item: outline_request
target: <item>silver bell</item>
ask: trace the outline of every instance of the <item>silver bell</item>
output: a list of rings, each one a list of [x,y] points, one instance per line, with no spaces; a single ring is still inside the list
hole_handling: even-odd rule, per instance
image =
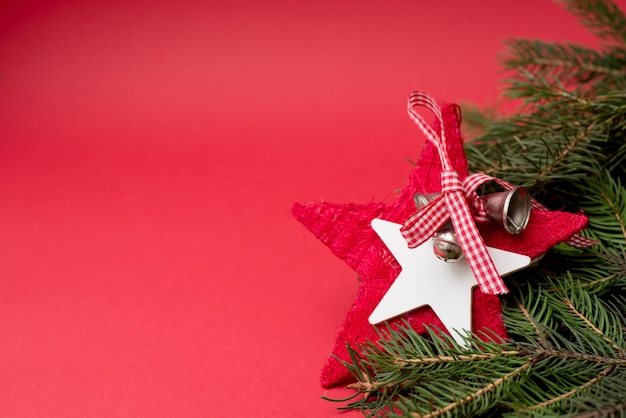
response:
[[[452,263],[460,260],[463,256],[463,252],[458,242],[456,234],[453,229],[443,229],[435,232],[433,239],[433,250],[437,258],[445,262]]]
[[[436,232],[433,237],[433,250],[438,259],[451,263],[458,261],[463,257],[463,253],[458,241],[457,236],[449,219],[438,232]],[[441,195],[440,193],[428,194],[424,194],[416,193],[414,196],[415,203],[418,210],[427,205]]]
[[[441,195],[441,193],[425,194],[416,193],[415,195],[414,193],[414,200],[416,207],[418,210],[422,208],[434,200]]]
[[[509,191],[489,194],[481,197],[485,202],[489,218],[499,223],[504,227],[506,231],[513,235],[521,233],[527,226],[530,218],[531,208],[531,201],[530,196],[526,189],[520,187]]]

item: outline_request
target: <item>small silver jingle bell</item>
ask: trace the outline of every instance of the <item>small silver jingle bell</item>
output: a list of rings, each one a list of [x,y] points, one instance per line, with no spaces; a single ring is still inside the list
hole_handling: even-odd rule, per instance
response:
[[[437,258],[449,263],[453,263],[459,260],[463,257],[463,252],[458,242],[457,236],[449,219],[433,236],[433,250]],[[441,195],[440,193],[428,194],[424,194],[416,193],[414,196],[415,203],[418,210],[422,208],[434,200]]]
[[[427,205],[441,195],[441,193],[426,194],[416,193],[413,196],[416,207],[418,210],[422,208]]]
[[[448,263],[453,263],[459,261],[463,256],[463,252],[458,242],[456,234],[453,229],[443,229],[435,233],[433,237],[433,250],[436,256],[441,260]]]
[[[508,191],[495,193],[479,197],[485,201],[489,218],[497,222],[504,227],[505,230],[512,235],[516,235],[522,232],[528,225],[531,213],[531,199],[528,192],[525,188],[519,187]]]
[[[433,251],[438,259],[445,261],[447,263],[454,263],[460,260],[463,256],[463,250],[462,250],[451,223],[449,219],[433,237]],[[413,196],[417,209],[421,209],[441,195],[441,193],[435,193],[427,194],[415,193]]]

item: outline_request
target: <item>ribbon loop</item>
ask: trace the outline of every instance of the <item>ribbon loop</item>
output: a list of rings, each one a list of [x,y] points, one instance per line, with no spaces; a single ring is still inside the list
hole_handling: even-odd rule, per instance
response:
[[[432,202],[407,220],[401,230],[410,247],[416,247],[432,236],[443,223],[450,219],[456,232],[461,248],[482,291],[489,294],[508,293],[507,289],[499,275],[475,224],[466,197],[467,192],[475,194],[475,190],[467,189],[461,181],[457,172],[453,170],[447,151],[447,146],[445,136],[445,127],[440,107],[432,97],[420,90],[409,94],[408,107],[408,114],[438,151],[442,167],[441,179],[443,196]],[[441,127],[441,134],[436,133],[416,111],[416,106],[424,106],[434,114]]]

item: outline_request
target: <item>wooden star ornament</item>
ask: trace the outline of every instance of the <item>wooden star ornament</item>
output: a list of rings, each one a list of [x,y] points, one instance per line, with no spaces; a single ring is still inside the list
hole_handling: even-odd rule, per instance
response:
[[[351,376],[341,361],[350,361],[346,345],[357,345],[380,338],[375,328],[382,324],[371,325],[369,319],[403,270],[402,257],[397,250],[388,248],[372,226],[372,221],[380,227],[385,240],[399,242],[393,231],[415,212],[414,193],[440,193],[442,168],[437,148],[426,141],[418,162],[410,174],[408,182],[394,202],[373,202],[365,204],[324,202],[295,204],[292,210],[294,216],[338,257],[344,260],[362,279],[353,304],[349,309],[343,328],[338,334],[335,346],[322,371],[321,384],[328,387],[344,382]],[[488,248],[519,254],[528,259],[536,259],[556,244],[567,240],[587,225],[587,219],[584,215],[533,209],[526,229],[514,238],[499,226],[488,223],[478,225],[480,234]],[[502,322],[500,300],[498,296],[483,293],[466,277],[460,293],[468,293],[466,306],[471,305],[471,330],[478,334],[506,337],[506,331]],[[447,152],[452,165],[461,178],[468,175],[468,165],[463,149],[463,140],[460,130],[460,108],[453,104],[444,104],[441,108],[442,123],[435,121],[433,128],[436,132],[445,129],[447,140]],[[422,295],[417,295],[412,307],[385,322],[395,329],[405,325],[405,321],[418,332],[426,332],[425,325],[442,329],[451,333],[456,326],[449,320],[442,320],[430,306],[424,306]],[[461,327],[467,327],[467,318],[464,323]]]

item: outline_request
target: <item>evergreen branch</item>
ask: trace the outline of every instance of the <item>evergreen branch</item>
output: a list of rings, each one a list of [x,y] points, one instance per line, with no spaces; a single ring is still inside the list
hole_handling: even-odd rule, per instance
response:
[[[571,311],[582,320],[585,324],[606,341],[613,347],[618,351],[622,352],[623,357],[623,351],[615,342],[610,339],[597,327],[586,317],[579,312],[573,304],[570,299],[566,298],[562,298],[564,302]]]
[[[626,377],[626,370],[623,368],[616,368],[612,373],[607,375],[595,384],[590,386],[583,391],[571,401],[571,407],[578,413],[572,416],[579,417],[599,417],[624,416],[626,409],[626,391],[624,387],[624,380]]]
[[[552,350],[553,346],[551,342],[545,337],[544,332],[541,331],[538,324],[526,308],[520,301],[517,297],[513,297],[514,300],[517,306],[529,323],[533,328],[539,341],[540,346],[546,350]]]
[[[540,278],[537,282],[549,293],[567,294],[568,289],[582,289],[591,295],[603,295],[612,296],[610,292],[615,290],[615,286],[621,286],[626,284],[626,256],[623,251],[617,251],[613,248],[609,248],[601,245],[585,249],[576,249],[563,244],[553,248],[553,257],[559,260],[562,265],[566,264],[568,269],[564,274],[557,274],[553,276],[547,276],[545,280]],[[597,235],[588,229],[584,231],[586,236]],[[618,243],[614,244],[618,247],[622,246]],[[594,214],[588,214],[591,218]]]
[[[617,202],[610,196],[604,191],[600,192],[600,196],[604,201],[612,214],[616,220],[619,224],[624,240],[626,241],[626,218],[624,215],[624,211],[620,209]]]
[[[626,359],[603,356],[595,354],[579,353],[562,350],[550,349],[552,350],[537,350],[531,354],[538,357],[547,358],[552,358],[568,360],[584,360],[585,362],[607,364],[613,365],[626,366]]]
[[[577,16],[582,24],[591,30],[594,34],[607,41],[611,41],[624,45],[626,44],[626,18],[623,13],[615,3],[609,0],[567,0],[562,2],[567,10]]]
[[[606,56],[591,48],[570,44],[547,43],[537,40],[514,39],[506,42],[509,56],[504,61],[505,68],[521,71],[529,71],[547,77],[552,77],[562,82],[575,85],[597,79],[601,81],[606,78],[617,79],[626,76],[626,71],[623,66],[623,62],[606,59]]]
[[[542,105],[540,114],[515,116],[493,123],[482,136],[469,141],[466,145],[467,154],[473,171],[486,173],[506,180],[517,185],[526,187],[538,198],[549,204],[556,196],[565,197],[566,201],[555,201],[553,206],[578,206],[573,197],[581,194],[580,186],[597,173],[597,167],[589,165],[589,161],[597,161],[598,166],[604,164],[614,170],[623,170],[622,162],[626,153],[626,141],[623,133],[626,128],[626,108],[616,107],[612,101],[618,99],[614,93],[597,101],[584,103],[585,99],[575,95],[568,98],[548,99],[566,103],[558,106],[554,104]],[[615,131],[621,136],[611,141],[607,140],[614,135]],[[567,106],[570,110],[564,115],[561,106]],[[609,116],[612,120],[610,125],[605,121]]]
[[[586,377],[590,372],[596,377],[609,367],[613,368],[626,366],[626,358],[607,357],[602,355],[582,352],[574,352],[561,349],[549,349],[526,347],[516,350],[501,350],[502,356],[488,355],[474,363],[480,357],[471,355],[466,358],[476,365],[466,370],[473,376],[461,374],[450,380],[452,371],[460,372],[461,361],[445,361],[445,368],[431,369],[432,361],[401,364],[396,373],[389,370],[381,372],[385,357],[394,361],[397,357],[384,348],[393,345],[402,337],[397,338],[400,333],[414,333],[408,329],[400,331],[394,331],[390,337],[392,342],[382,341],[382,347],[366,353],[372,364],[379,364],[377,378],[373,378],[369,372],[362,371],[360,381],[348,387],[363,393],[364,398],[348,406],[366,410],[381,411],[389,406],[392,399],[396,399],[395,406],[413,416],[439,416],[453,411],[468,415],[486,401],[485,397],[490,396],[496,399],[503,397],[516,399],[515,393],[519,390],[529,392],[527,379],[512,379],[535,364],[538,370],[553,370],[562,369],[564,373],[561,377],[573,378],[572,383],[563,382],[565,390],[561,390],[562,385],[554,386],[548,399],[554,399],[572,391],[578,392],[597,382],[591,377]],[[426,412],[420,411],[416,400],[426,401],[433,393],[444,387],[445,397],[455,396],[449,402],[433,408]],[[459,387],[459,381],[469,382],[475,378],[488,381],[472,389],[472,385],[461,384],[458,394],[466,389],[471,390],[458,398],[451,390],[451,383]],[[563,369],[564,364],[579,370],[580,377],[570,371],[569,367]],[[522,409],[545,402],[533,400],[530,404],[526,404]],[[499,366],[493,368],[498,363],[508,369],[500,375]],[[521,364],[511,368],[515,364],[506,358],[521,360]],[[503,386],[507,386],[509,390],[497,392]],[[409,339],[424,338],[413,334]],[[448,347],[448,353],[459,348]],[[418,371],[418,378],[409,377]],[[594,365],[603,366],[598,371]],[[581,377],[585,381],[578,382]],[[447,357],[457,357],[452,354]]]
[[[492,359],[499,356],[519,356],[522,352],[515,350],[507,350],[496,353],[490,353],[478,354],[462,355],[442,356],[418,358],[409,358],[395,357],[394,359],[399,366],[410,364],[428,364],[452,362],[463,361],[472,361]]]
[[[583,289],[591,289],[597,287],[603,287],[607,284],[611,284],[619,276],[616,274],[612,274],[588,281],[579,281],[578,286]],[[564,287],[559,287],[555,285],[555,286],[546,289],[547,292],[555,293],[560,292],[566,291]],[[593,291],[589,290],[587,291]]]
[[[587,292],[576,286],[576,282],[569,281],[567,289],[562,295],[549,295],[548,300],[570,333],[569,340],[577,352],[585,352],[601,353],[606,356],[611,357],[626,358],[625,351],[621,345],[624,341],[624,334],[620,326],[620,319],[604,306],[600,298]],[[590,329],[592,333],[586,332],[585,329]],[[560,335],[565,335],[561,331]]]
[[[357,382],[346,385],[348,389],[353,389],[357,391],[365,394],[366,399],[372,393],[380,389],[385,387],[389,387],[393,386],[393,382],[391,383],[380,384],[379,382],[372,381],[368,374],[362,371],[361,376],[361,380]]]
[[[540,409],[562,401],[573,396],[577,394],[582,390],[596,383],[601,379],[609,374],[615,369],[615,365],[610,365],[604,369],[596,376],[578,387],[560,395],[556,397],[526,408],[524,409],[531,410]]]
[[[527,361],[527,362],[510,372],[489,384],[459,400],[451,403],[442,408],[437,409],[426,415],[421,415],[417,413],[412,414],[413,417],[420,418],[434,418],[448,413],[494,390],[499,386],[521,374],[532,366],[534,362],[532,361]]]
[[[612,407],[596,411],[594,411],[576,415],[575,418],[596,418],[607,417],[611,416],[615,414],[623,413],[626,409],[626,401],[622,402],[612,406]]]
[[[623,187],[619,178],[615,178],[607,170],[599,170],[599,174],[595,178],[591,178],[579,186],[583,197],[581,204],[581,209],[585,210],[589,215],[590,230],[593,236],[607,245],[615,246],[618,242],[626,245],[626,188]]]
[[[543,179],[549,177],[554,170],[561,165],[566,159],[571,152],[579,146],[581,142],[585,137],[585,133],[581,132],[578,136],[571,139],[568,143],[564,144],[562,148],[552,159],[551,163],[547,164],[537,176],[538,179]]]

